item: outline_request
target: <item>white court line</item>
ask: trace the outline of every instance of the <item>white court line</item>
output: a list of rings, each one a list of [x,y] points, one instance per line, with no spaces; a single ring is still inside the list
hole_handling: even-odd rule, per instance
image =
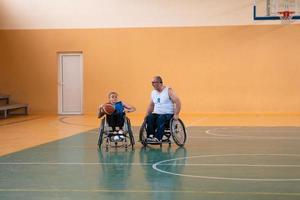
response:
[[[40,162],[8,162],[4,163],[0,163],[0,165],[115,165],[132,166],[130,165],[142,166],[153,165],[153,163],[52,163],[54,162],[50,163],[44,162],[46,163]],[[206,163],[202,163],[198,164],[189,163],[183,164],[185,163],[172,163],[168,164],[161,164],[159,165],[168,166],[175,166],[179,165],[186,166],[216,166],[235,167],[300,167],[300,165],[273,165],[253,164],[234,164],[214,163],[210,164]]]
[[[205,164],[190,164],[186,163],[188,164],[180,163],[175,163],[173,164],[159,164],[162,165],[170,165],[175,166],[179,165],[186,166],[214,166],[231,167],[297,167],[295,168],[300,167],[300,165],[271,165],[255,164],[224,164],[222,163],[218,164],[220,163],[209,164],[203,163]]]
[[[215,133],[212,131],[216,131],[218,129],[211,130],[213,129],[209,129],[204,132],[208,135],[216,136],[229,139],[262,139],[279,140],[300,140],[300,137],[274,137],[270,136],[272,137],[258,136],[240,136],[224,134]]]
[[[260,181],[264,182],[269,181],[267,182],[273,181],[277,182],[282,181],[300,181],[300,178],[292,178],[294,179],[286,178],[282,179],[274,178],[275,179],[269,178],[249,178],[229,177],[225,177],[207,176],[203,176],[186,174],[174,173],[169,171],[163,170],[158,168],[159,165],[161,165],[166,162],[181,160],[193,158],[198,158],[217,157],[226,157],[241,156],[245,157],[246,156],[276,156],[295,157],[300,157],[300,154],[221,154],[219,155],[206,155],[194,156],[177,158],[173,159],[169,159],[158,162],[152,165],[152,168],[162,173],[178,176],[196,178],[208,179],[219,180],[224,180],[243,181]]]
[[[186,128],[196,126],[194,124],[198,125],[197,124],[197,123],[205,120],[209,118],[207,117],[202,117],[194,121],[188,125],[187,124]]]
[[[258,178],[249,178],[227,177],[203,176],[184,174],[175,173],[164,170],[159,169],[158,166],[163,165],[169,165],[174,166],[178,165],[189,166],[220,166],[249,167],[300,167],[299,165],[274,165],[240,164],[223,164],[225,163],[217,164],[185,164],[179,163],[181,164],[173,163],[168,164],[164,162],[174,161],[193,158],[197,158],[220,157],[231,157],[236,156],[240,157],[251,156],[275,156],[296,157],[300,157],[300,154],[222,154],[218,155],[205,155],[186,157],[177,158],[160,161],[154,164],[150,163],[81,163],[77,162],[71,163],[66,163],[61,162],[57,163],[51,162],[52,163],[32,162],[12,162],[8,163],[8,162],[4,163],[3,161],[0,165],[121,165],[125,166],[132,165],[145,165],[147,166],[152,165],[152,168],[157,171],[168,174],[173,175],[186,177],[199,178],[208,179],[223,180],[246,181],[300,181],[300,178],[292,178],[294,179],[286,178],[282,179]]]
[[[300,193],[290,193],[270,192],[237,192],[217,191],[213,191],[193,190],[121,190],[91,189],[26,189],[16,188],[12,189],[10,188],[6,189],[4,188],[0,188],[0,192],[95,192],[93,193],[103,192],[108,193],[106,192],[113,193],[186,193],[207,194],[222,194],[227,195],[225,194],[236,195],[270,195],[291,196],[300,196]]]
[[[290,138],[284,137],[286,138],[270,137],[258,137],[252,136],[254,137],[248,136],[214,136],[210,137],[200,136],[188,136],[189,139],[212,139],[227,140],[231,140],[235,139],[256,140],[262,139],[269,140],[267,139],[274,140],[299,140],[300,138]]]

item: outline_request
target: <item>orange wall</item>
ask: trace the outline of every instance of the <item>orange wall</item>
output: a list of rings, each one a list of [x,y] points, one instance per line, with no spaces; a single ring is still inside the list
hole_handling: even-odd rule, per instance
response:
[[[4,51],[0,64],[0,92],[11,94],[14,101],[30,103],[31,113],[57,113],[57,71],[58,67],[57,52],[82,51],[84,60],[84,113],[96,113],[99,104],[106,101],[107,93],[111,90],[118,91],[124,101],[137,107],[137,112],[144,113],[150,98],[151,84],[151,77],[158,74],[162,75],[167,85],[171,85],[181,99],[183,104],[182,111],[188,113],[215,112],[219,113],[236,112],[300,112],[300,45],[300,25],[281,26],[276,24],[267,26],[236,26],[214,27],[173,28],[91,29],[33,30],[0,30],[0,51]]]
[[[1,88],[4,87],[4,75],[3,77],[4,73],[3,75],[4,69],[4,64],[5,66],[4,61],[5,56],[2,54],[5,53],[1,50],[3,50],[2,41],[0,37],[0,94],[1,92]],[[0,34],[1,36],[1,32]]]

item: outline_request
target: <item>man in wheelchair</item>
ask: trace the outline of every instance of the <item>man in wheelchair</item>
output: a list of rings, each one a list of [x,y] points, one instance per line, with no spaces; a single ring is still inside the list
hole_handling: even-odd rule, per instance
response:
[[[118,141],[126,141],[126,137],[128,136],[132,146],[134,145],[134,140],[131,128],[130,120],[126,117],[125,112],[135,112],[136,108],[123,102],[118,99],[118,94],[115,92],[110,92],[108,96],[109,103],[101,105],[99,111],[98,117],[101,118],[102,116],[106,116],[102,119],[99,131],[99,135],[98,144],[100,147],[104,139],[106,140],[107,146],[109,142],[115,141],[116,146]]]
[[[147,137],[146,142],[149,143],[161,143],[163,138],[166,125],[170,122],[171,119],[178,120],[181,107],[181,103],[180,100],[175,93],[172,88],[165,86],[161,77],[156,75],[152,80],[152,85],[154,89],[151,93],[151,100],[147,110],[147,116],[145,116]]]

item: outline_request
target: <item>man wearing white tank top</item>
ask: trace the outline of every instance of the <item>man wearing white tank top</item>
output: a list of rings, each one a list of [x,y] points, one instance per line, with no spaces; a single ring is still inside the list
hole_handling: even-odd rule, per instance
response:
[[[155,76],[152,80],[152,85],[154,89],[151,93],[151,100],[147,110],[146,122],[147,124],[147,134],[148,138],[147,141],[152,142],[161,142],[164,133],[165,125],[171,118],[178,119],[180,110],[181,108],[181,104],[180,100],[176,95],[172,88],[163,85],[163,79],[159,76]]]

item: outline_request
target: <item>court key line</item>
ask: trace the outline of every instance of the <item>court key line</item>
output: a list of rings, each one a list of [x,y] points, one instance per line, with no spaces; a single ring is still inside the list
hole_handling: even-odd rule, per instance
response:
[[[219,155],[206,155],[194,156],[177,158],[160,161],[152,165],[153,169],[162,173],[178,176],[196,178],[208,179],[219,180],[225,180],[244,181],[293,181],[300,181],[300,178],[288,179],[290,178],[283,179],[273,178],[275,179],[269,178],[248,178],[230,177],[225,177],[207,176],[203,176],[186,174],[174,173],[169,171],[163,170],[158,168],[159,165],[162,165],[162,163],[173,161],[188,159],[193,158],[198,158],[217,157],[221,157],[240,156],[285,156],[296,157],[300,157],[300,154],[221,154]]]
[[[198,191],[192,190],[116,190],[96,189],[20,189],[18,188],[14,189],[10,189],[0,188],[0,192],[103,192],[108,193],[106,192],[121,193],[187,193],[208,194],[221,194],[250,195],[271,195],[292,196],[300,196],[300,193],[289,193],[269,192],[236,192],[216,191],[202,191],[196,190]]]
[[[71,117],[60,117],[59,120],[59,122],[69,125],[79,126],[90,127],[96,128],[98,126],[96,125],[91,125],[81,124],[69,122],[65,121],[65,119],[69,119]]]

